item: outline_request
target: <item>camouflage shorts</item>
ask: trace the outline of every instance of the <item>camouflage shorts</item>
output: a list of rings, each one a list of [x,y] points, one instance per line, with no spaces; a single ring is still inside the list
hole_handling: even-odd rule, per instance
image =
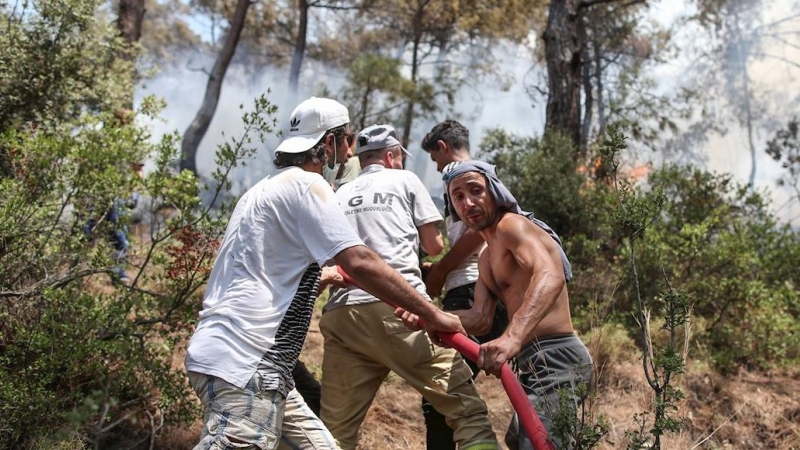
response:
[[[226,450],[233,449],[270,450],[282,448],[324,450],[339,449],[330,433],[308,407],[295,389],[285,398],[276,391],[261,391],[261,377],[256,372],[243,390],[217,377],[189,372],[189,381],[205,407],[204,424],[201,434],[201,440],[193,450]]]

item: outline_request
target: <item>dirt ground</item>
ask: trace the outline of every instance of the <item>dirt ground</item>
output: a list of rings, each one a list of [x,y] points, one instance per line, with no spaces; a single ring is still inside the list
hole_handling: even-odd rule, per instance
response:
[[[800,373],[787,374],[746,372],[724,377],[709,370],[698,362],[689,361],[687,374],[677,380],[686,397],[679,407],[687,422],[681,434],[664,436],[661,444],[664,449],[800,449]],[[424,449],[424,424],[420,408],[420,396],[399,377],[390,375],[380,390],[361,429],[359,450],[409,450]],[[634,428],[633,415],[648,410],[651,393],[643,374],[640,361],[634,353],[628,358],[606,362],[600,371],[596,398],[592,405],[592,413],[605,416],[612,426],[599,446],[601,450],[626,448],[625,432]],[[513,410],[498,379],[481,374],[476,383],[489,408],[491,421],[501,442]],[[200,420],[192,426],[183,428],[165,427],[155,443],[158,449],[191,449],[199,437]],[[301,357],[310,369],[318,375],[322,357],[322,337],[318,328],[319,313],[314,317],[304,350]]]

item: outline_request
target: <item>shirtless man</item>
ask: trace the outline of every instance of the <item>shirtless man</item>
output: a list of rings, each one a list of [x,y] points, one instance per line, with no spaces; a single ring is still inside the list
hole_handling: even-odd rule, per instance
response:
[[[494,310],[500,300],[508,310],[509,325],[501,337],[481,344],[477,363],[479,368],[498,376],[504,363],[516,358],[518,369],[518,377],[549,433],[552,426],[552,420],[559,405],[559,390],[567,389],[576,408],[580,399],[575,393],[575,388],[582,383],[589,383],[592,371],[592,360],[585,346],[575,334],[571,320],[567,282],[571,277],[571,268],[557,236],[547,225],[522,211],[514,198],[497,177],[494,166],[480,161],[465,161],[453,168],[445,177],[450,198],[451,213],[465,222],[468,227],[480,233],[488,246],[479,258],[479,279],[476,287],[474,308],[453,312],[459,316],[466,331],[471,334],[485,334],[491,327]],[[506,438],[509,448],[532,449],[530,440],[521,429],[517,437],[515,416]],[[562,444],[550,434],[557,448]]]

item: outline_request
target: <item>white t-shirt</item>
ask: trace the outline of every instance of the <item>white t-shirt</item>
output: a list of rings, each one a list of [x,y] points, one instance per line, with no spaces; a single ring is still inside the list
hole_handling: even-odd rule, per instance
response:
[[[447,275],[444,288],[447,291],[468,284],[477,283],[479,275],[478,262],[480,252],[485,248],[486,244],[484,243],[466,258]],[[454,221],[452,216],[448,215],[445,219],[446,230],[449,241],[450,240],[451,246],[457,242],[463,235],[467,231],[467,227],[463,221]]]
[[[189,343],[185,362],[187,370],[216,376],[243,389],[258,367],[269,367],[275,379],[264,384],[285,393],[292,388],[291,372],[306,336],[319,279],[319,268],[344,249],[363,244],[348,223],[329,184],[318,174],[305,171],[297,167],[289,167],[265,178],[245,193],[238,202],[233,212],[207,285],[199,322]]]
[[[419,251],[420,240],[417,227],[443,220],[428,192],[419,178],[411,172],[403,170],[387,169],[376,163],[364,168],[356,179],[339,188],[336,193],[346,218],[367,246],[377,253],[390,266],[396,270],[419,292],[427,298],[419,264]],[[335,289],[325,307],[326,311],[337,307],[375,302],[379,300],[361,289],[353,288]]]

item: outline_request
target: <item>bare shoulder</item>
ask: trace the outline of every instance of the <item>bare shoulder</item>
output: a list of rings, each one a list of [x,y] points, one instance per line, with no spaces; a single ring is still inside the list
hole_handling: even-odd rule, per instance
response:
[[[496,235],[499,240],[504,243],[512,242],[523,238],[530,235],[533,225],[528,218],[519,214],[511,213],[505,213],[500,219],[496,226]]]
[[[532,224],[529,219],[525,216],[515,213],[505,212],[498,222],[498,229],[503,229],[507,231],[512,231],[517,228],[526,228],[527,226]]]
[[[516,251],[523,248],[527,248],[542,253],[551,253],[557,250],[558,245],[545,230],[531,222],[529,218],[523,215],[507,213],[498,221],[496,234],[498,243],[512,251]]]

